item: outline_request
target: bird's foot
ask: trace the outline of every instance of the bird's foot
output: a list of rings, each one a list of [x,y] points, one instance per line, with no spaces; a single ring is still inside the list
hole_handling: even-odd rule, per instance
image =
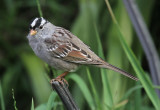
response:
[[[68,88],[69,85],[67,81],[67,80],[64,79],[64,78],[57,76],[59,77],[55,77],[57,78],[51,80],[50,82],[51,84],[56,81],[58,81],[62,86],[66,85]]]
[[[53,79],[50,81],[51,85],[54,81],[58,81],[62,86],[67,85],[67,88],[69,86],[68,82],[63,78],[70,72],[67,71],[65,72],[54,79]]]

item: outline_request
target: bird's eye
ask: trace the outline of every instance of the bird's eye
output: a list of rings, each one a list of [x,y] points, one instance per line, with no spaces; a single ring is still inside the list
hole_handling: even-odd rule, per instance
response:
[[[38,27],[41,29],[44,27],[42,26]]]

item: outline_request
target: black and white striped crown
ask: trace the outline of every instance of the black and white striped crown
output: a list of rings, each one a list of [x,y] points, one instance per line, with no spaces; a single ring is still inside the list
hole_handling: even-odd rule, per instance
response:
[[[30,29],[35,29],[39,27],[41,27],[48,22],[46,21],[48,20],[46,20],[42,17],[38,18],[36,18],[32,21],[30,25]]]

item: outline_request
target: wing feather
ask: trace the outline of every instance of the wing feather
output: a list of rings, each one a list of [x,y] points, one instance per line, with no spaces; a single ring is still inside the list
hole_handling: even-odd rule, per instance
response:
[[[46,38],[44,41],[46,45],[47,49],[47,50],[51,55],[52,56],[57,58],[61,58],[63,60],[70,62],[85,64],[95,64],[93,63],[97,64],[97,62],[93,60],[91,55],[90,55],[84,50],[79,47],[74,43],[71,41],[73,40],[71,40],[74,35],[70,32],[69,31],[64,29],[65,28],[60,28],[58,27],[53,34],[51,38]]]

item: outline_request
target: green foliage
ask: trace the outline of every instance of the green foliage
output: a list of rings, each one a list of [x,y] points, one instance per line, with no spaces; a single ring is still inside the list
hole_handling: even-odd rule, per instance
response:
[[[52,110],[53,107],[57,106],[54,102],[55,99],[57,95],[55,92],[52,92],[48,100],[48,101],[47,105],[46,110]]]
[[[33,52],[29,46],[26,37],[31,19],[38,16],[42,16],[44,17],[56,25],[61,26],[69,30],[77,36],[88,45],[89,45],[92,50],[104,60],[129,72],[136,73],[140,81],[136,82],[110,70],[102,69],[94,67],[86,67],[82,66],[76,73],[70,73],[66,78],[69,83],[69,89],[78,106],[83,110],[87,109],[96,110],[152,110],[160,108],[160,103],[151,80],[149,76],[149,72],[146,61],[144,57],[142,48],[136,37],[129,18],[122,2],[115,0],[110,1],[110,4],[113,10],[113,16],[115,16],[116,24],[112,20],[104,0],[86,0],[72,1],[60,0],[56,1],[50,0],[30,0],[26,1],[16,0],[5,0],[0,6],[6,10],[1,10],[0,29],[1,36],[0,39],[0,68],[1,72],[0,77],[0,109],[5,110],[11,109],[34,110],[64,110],[63,104],[54,91],[53,92],[49,82],[51,78],[55,77],[55,73],[60,74],[62,71],[53,70],[53,74],[51,74],[48,68]],[[140,1],[142,2],[137,1],[140,8],[141,9],[149,27],[154,32],[156,32],[152,26],[159,26],[159,24],[151,19],[154,14],[153,10],[156,6],[153,1],[146,1],[150,4],[146,4],[147,9],[143,7],[145,0]],[[155,45],[159,48],[160,44],[157,40]],[[14,88],[14,93],[12,96],[12,88]],[[154,35],[152,39],[156,38]],[[154,23],[151,26],[150,23]]]
[[[0,82],[0,100],[1,104],[0,102],[1,106],[1,110],[5,110],[5,107],[3,95],[1,84]]]
[[[139,78],[143,86],[151,100],[157,110],[160,108],[160,104],[159,99],[156,94],[154,89],[153,88],[153,84],[152,84],[150,79],[148,79],[146,75],[145,75],[143,70],[139,64],[139,63],[133,53],[127,45],[124,39],[123,38],[122,34],[119,35],[121,36],[120,39],[122,43],[122,45],[132,65],[137,74],[137,75]]]
[[[78,85],[84,96],[84,97],[88,104],[90,108],[90,109],[94,110],[95,108],[93,100],[91,93],[88,88],[86,84],[83,80],[82,78],[75,74],[73,74],[69,76],[69,78],[75,81]]]
[[[97,93],[96,89],[94,85],[95,85],[91,76],[91,74],[88,68],[87,67],[87,72],[89,83],[90,81],[91,88],[93,92],[93,96],[95,97],[95,102],[97,110],[101,109],[100,102],[100,100]]]
[[[123,45],[124,50],[127,55],[127,56],[131,63],[133,67],[137,74],[137,75],[141,82],[143,86],[146,91],[146,92],[150,98],[153,104],[157,110],[160,108],[160,101],[156,94],[154,88],[153,90],[153,85],[150,80],[151,79],[148,79],[143,70],[139,64],[139,63],[132,51],[127,44],[120,29],[120,27],[118,23],[115,18],[111,9],[109,9],[109,10],[111,14],[112,16],[113,14],[112,18],[114,22],[119,33],[119,37],[121,42],[122,47]],[[108,2],[108,0],[106,0],[106,5],[107,3],[109,8],[110,6]]]
[[[31,110],[34,110],[34,102],[32,97],[32,99]]]
[[[13,94],[12,98],[13,96],[14,105],[14,109],[17,110],[18,110],[17,105],[16,107],[16,102],[14,94],[14,89],[12,89],[12,96]]]

